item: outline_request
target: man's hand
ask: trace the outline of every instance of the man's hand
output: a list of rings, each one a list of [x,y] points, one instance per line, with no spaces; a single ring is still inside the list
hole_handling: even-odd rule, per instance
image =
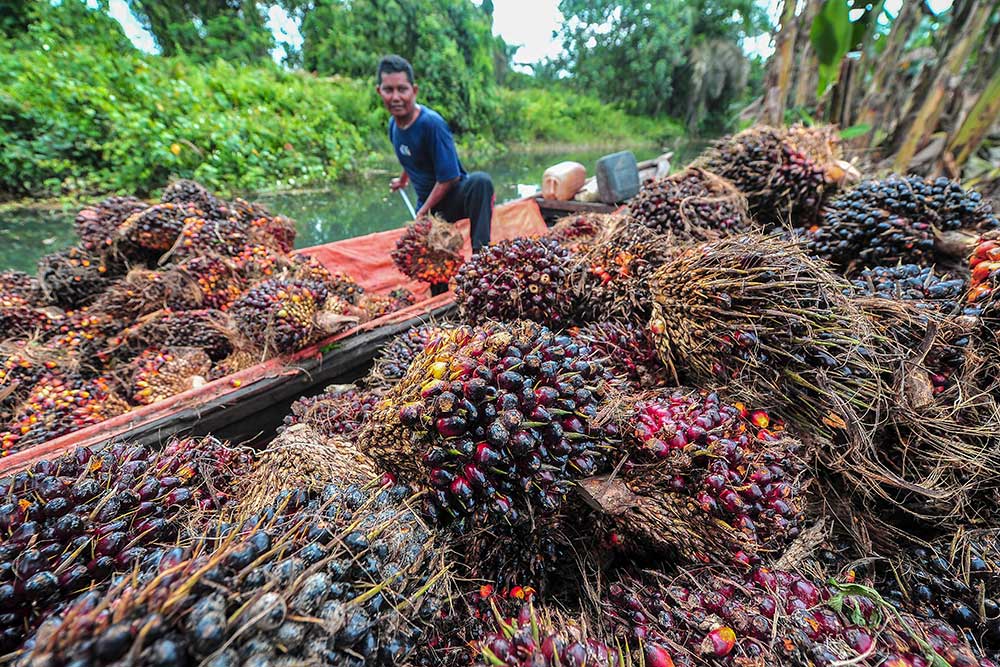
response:
[[[393,178],[390,182],[390,191],[394,193],[401,189],[405,187],[406,185],[401,178],[397,177],[398,178]]]

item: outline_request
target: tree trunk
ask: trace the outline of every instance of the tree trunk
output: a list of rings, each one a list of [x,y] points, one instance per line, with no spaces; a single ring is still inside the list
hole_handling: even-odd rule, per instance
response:
[[[905,138],[894,160],[894,169],[901,173],[905,172],[917,150],[925,144],[936,128],[944,101],[953,77],[960,75],[973,47],[993,9],[992,5],[975,0],[968,19],[962,28],[962,36],[955,42],[950,50],[942,55],[941,66],[930,87],[929,95],[922,98],[913,121],[907,130]]]
[[[796,42],[799,54],[798,65],[794,79],[795,87],[792,105],[797,108],[810,108],[814,106],[817,80],[818,62],[809,38],[812,24],[822,4],[822,0],[807,0],[807,3],[797,22]]]
[[[882,120],[885,116],[887,101],[892,98],[887,93],[888,83],[898,65],[909,37],[921,18],[917,5],[919,1],[911,0],[902,3],[899,13],[894,20],[884,50],[878,59],[865,95],[860,103],[858,123],[868,125],[872,128],[870,132],[856,140],[855,145],[861,146],[868,145],[873,141]]]
[[[994,123],[1000,116],[1000,69],[994,69],[992,77],[961,124],[953,134],[949,141],[946,151],[949,155],[954,169],[960,171],[970,157],[978,148]]]
[[[794,57],[795,35],[795,18],[796,0],[784,0],[780,28],[776,38],[775,50],[767,74],[765,84],[765,97],[761,121],[767,124],[777,126],[783,124],[785,107],[788,94],[788,86]]]

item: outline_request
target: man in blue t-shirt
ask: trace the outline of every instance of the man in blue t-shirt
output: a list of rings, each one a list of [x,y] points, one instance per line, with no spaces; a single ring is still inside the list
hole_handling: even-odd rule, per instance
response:
[[[377,71],[377,90],[391,116],[389,123],[389,136],[403,171],[400,177],[392,180],[389,188],[394,192],[412,182],[418,198],[417,218],[434,212],[450,222],[470,218],[472,248],[475,253],[490,242],[494,192],[490,176],[483,172],[466,173],[460,162],[449,127],[437,112],[416,102],[418,87],[414,82],[413,69],[409,62],[397,55],[388,55],[380,61]]]

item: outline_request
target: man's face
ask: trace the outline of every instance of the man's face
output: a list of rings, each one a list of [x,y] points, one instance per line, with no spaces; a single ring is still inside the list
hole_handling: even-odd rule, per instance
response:
[[[411,116],[415,108],[416,93],[418,89],[416,85],[409,82],[405,72],[381,74],[381,82],[377,89],[387,109],[392,116],[398,119],[406,119]]]

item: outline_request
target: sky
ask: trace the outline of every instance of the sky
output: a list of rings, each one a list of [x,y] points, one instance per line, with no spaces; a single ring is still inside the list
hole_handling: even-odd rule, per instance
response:
[[[558,8],[559,0],[494,0],[494,34],[500,35],[507,43],[520,46],[514,57],[515,64],[523,66],[559,55],[562,43],[552,35],[562,25],[563,18]],[[126,34],[139,49],[148,52],[155,52],[154,39],[131,15],[124,0],[110,0],[110,15],[121,23]],[[279,7],[272,5],[268,9],[268,24],[279,42],[286,42],[296,47],[301,45],[302,38],[293,20]],[[773,51],[770,34],[747,40],[744,45],[745,52],[767,58]],[[766,6],[772,21],[776,22],[783,0],[759,0]],[[933,11],[939,13],[951,6],[953,0],[926,0]],[[904,0],[886,0],[885,8],[895,16]],[[284,47],[279,45],[273,54],[279,62],[285,54]]]

